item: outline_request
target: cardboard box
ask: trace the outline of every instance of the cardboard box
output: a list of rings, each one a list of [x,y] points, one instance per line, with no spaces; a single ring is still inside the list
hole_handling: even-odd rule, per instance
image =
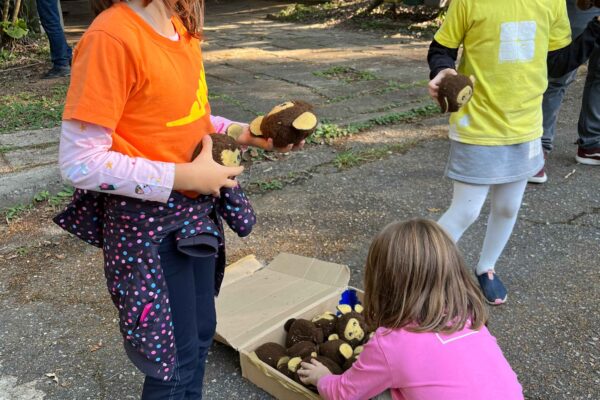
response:
[[[242,375],[258,386],[278,399],[289,400],[322,399],[317,394],[300,385],[259,360],[253,352],[257,347],[266,342],[276,342],[283,345],[285,341],[284,323],[290,318],[311,318],[326,311],[335,311],[341,295],[348,287],[350,272],[347,266],[281,252],[268,266],[264,266],[253,256],[246,257],[227,267],[222,289],[216,303],[218,324],[216,339],[239,351]]]

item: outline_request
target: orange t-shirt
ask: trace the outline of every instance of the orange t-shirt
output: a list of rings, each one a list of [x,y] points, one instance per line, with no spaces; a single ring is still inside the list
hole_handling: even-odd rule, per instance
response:
[[[180,37],[179,41],[173,41],[160,35],[138,15],[124,3],[118,3],[103,12],[95,19],[78,44],[73,57],[71,83],[68,91],[63,119],[76,119],[105,127],[112,130],[112,150],[134,157],[141,157],[151,160],[178,163],[191,161],[193,149],[205,134],[211,133],[214,129],[210,121],[210,109],[199,41],[190,36],[177,18],[173,18],[174,25]]]

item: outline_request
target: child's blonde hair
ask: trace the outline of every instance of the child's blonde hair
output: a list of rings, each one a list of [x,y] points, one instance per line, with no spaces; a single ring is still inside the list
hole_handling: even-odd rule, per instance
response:
[[[424,219],[415,219],[405,222],[395,222],[384,228],[376,237],[371,244],[367,260],[365,274],[365,315],[369,324],[374,327],[403,328],[415,332],[441,332],[450,333],[462,330],[469,319],[472,329],[478,329],[486,322],[488,314],[480,290],[475,284],[466,268],[462,257],[453,241],[436,222]]]

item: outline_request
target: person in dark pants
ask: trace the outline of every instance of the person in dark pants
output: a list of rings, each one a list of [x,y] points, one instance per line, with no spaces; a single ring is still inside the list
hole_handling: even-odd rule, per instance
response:
[[[177,373],[171,382],[147,376],[144,382],[142,398],[146,400],[158,400],[175,398],[202,399],[202,385],[207,355],[215,332],[216,322],[214,279],[215,273],[215,259],[214,255],[206,257],[192,257],[182,252],[178,249],[174,234],[163,239],[159,252],[169,293],[169,297],[173,318],[175,340],[177,347]]]
[[[72,55],[72,51],[67,43],[61,23],[58,4],[58,0],[37,0],[37,9],[42,26],[47,35],[50,45],[51,59],[53,66],[43,77],[43,79],[50,79],[68,76],[70,75],[70,66]]]
[[[590,57],[578,125],[578,151],[575,158],[577,162],[589,165],[600,165],[600,48],[597,46]],[[567,88],[576,78],[577,69],[559,78],[548,78],[549,84],[543,98],[542,108],[543,114],[543,129],[542,146],[546,157],[552,151],[558,114]],[[567,0],[567,9],[571,26],[573,39],[579,36],[593,17],[600,15],[600,8],[594,8],[584,11],[577,8],[575,0]],[[545,183],[548,178],[544,167],[537,174],[529,179],[529,183]]]

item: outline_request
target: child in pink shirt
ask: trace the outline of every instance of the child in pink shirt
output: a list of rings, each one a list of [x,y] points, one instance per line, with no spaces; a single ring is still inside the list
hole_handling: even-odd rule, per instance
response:
[[[522,388],[494,338],[486,328],[487,313],[481,293],[470,277],[459,252],[450,237],[433,221],[417,219],[406,222],[389,224],[375,239],[371,245],[365,269],[365,316],[369,325],[379,327],[351,368],[341,375],[334,375],[317,360],[302,364],[298,373],[303,383],[316,385],[323,399],[348,400],[370,399],[389,389],[392,400],[463,400],[467,399],[504,400],[523,400]]]

